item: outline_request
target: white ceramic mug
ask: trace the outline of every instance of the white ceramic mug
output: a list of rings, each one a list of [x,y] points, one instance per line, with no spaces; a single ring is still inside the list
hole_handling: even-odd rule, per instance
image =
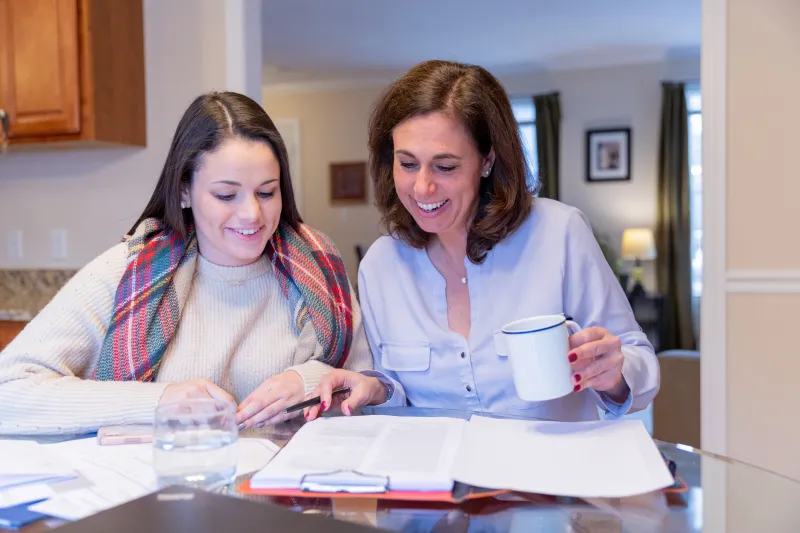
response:
[[[546,401],[564,396],[573,391],[572,368],[568,360],[570,334],[580,330],[581,326],[562,315],[545,315],[513,321],[507,324],[494,334],[498,355],[507,356],[511,364],[513,378],[518,396],[525,401]]]

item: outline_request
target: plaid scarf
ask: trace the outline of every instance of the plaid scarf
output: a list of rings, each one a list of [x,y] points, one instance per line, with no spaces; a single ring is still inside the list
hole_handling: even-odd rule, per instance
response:
[[[107,381],[152,381],[157,373],[161,360],[177,328],[180,317],[180,309],[188,293],[188,285],[175,282],[187,270],[194,270],[197,241],[192,227],[186,240],[168,230],[160,220],[145,219],[128,239],[127,267],[117,288],[113,313],[93,379]],[[332,242],[324,235],[302,224],[298,232],[282,221],[264,251],[273,265],[284,296],[289,300],[297,335],[310,320],[324,353],[322,362],[335,367],[343,366],[347,358],[353,335],[352,303],[349,283],[341,257]]]

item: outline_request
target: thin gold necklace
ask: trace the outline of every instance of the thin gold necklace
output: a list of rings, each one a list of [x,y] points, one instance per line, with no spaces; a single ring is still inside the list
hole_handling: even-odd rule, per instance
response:
[[[458,272],[452,264],[446,252],[442,245],[442,248],[441,246],[443,256],[444,256],[449,268],[450,268],[452,272],[458,276],[459,276],[462,284],[467,284],[468,280],[467,276],[460,277],[459,275]]]

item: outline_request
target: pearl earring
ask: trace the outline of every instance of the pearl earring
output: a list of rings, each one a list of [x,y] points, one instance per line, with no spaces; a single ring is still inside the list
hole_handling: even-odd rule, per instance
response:
[[[189,207],[187,203],[185,201],[181,201],[180,205],[182,209],[187,209],[185,208]]]

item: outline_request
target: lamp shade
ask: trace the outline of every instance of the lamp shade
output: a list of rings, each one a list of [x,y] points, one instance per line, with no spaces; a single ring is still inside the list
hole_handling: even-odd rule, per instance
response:
[[[654,240],[654,236],[652,230],[645,228],[629,228],[624,231],[622,241],[622,258],[628,260],[651,260],[656,258],[656,250]]]

